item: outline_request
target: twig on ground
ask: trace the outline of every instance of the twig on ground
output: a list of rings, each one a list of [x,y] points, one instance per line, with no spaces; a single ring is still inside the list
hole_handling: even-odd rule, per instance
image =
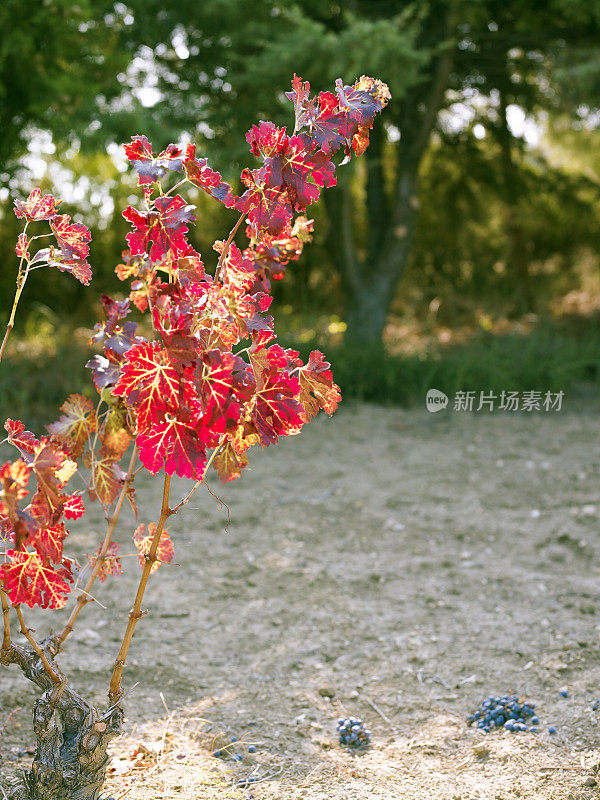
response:
[[[392,727],[394,727],[394,724],[392,722],[367,696],[363,695],[365,700],[371,707],[386,723]]]

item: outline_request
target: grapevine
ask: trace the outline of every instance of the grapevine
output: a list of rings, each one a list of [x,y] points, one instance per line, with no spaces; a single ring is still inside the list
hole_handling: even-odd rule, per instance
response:
[[[288,97],[294,108],[294,132],[261,120],[245,136],[260,166],[242,171],[240,194],[189,144],[184,148],[172,143],[156,155],[146,135],[136,135],[123,149],[138,178],[142,202],[122,211],[131,228],[116,275],[130,284],[123,300],[101,295],[104,319],[95,326],[91,343],[101,350],[88,361],[97,397],[70,394],[61,407],[61,414],[39,438],[17,419],[6,420],[4,441],[16,448],[19,457],[0,466],[0,536],[4,546],[0,567],[3,632],[0,664],[17,666],[44,692],[36,705],[38,747],[31,772],[10,796],[16,800],[35,798],[97,798],[106,770],[106,745],[122,726],[122,678],[136,625],[145,614],[141,605],[152,574],[175,555],[167,521],[185,505],[213,468],[223,484],[238,478],[249,465],[248,452],[255,445],[266,447],[299,432],[321,409],[331,416],[341,397],[325,355],[315,349],[304,365],[297,351],[277,345],[271,308],[271,287],[312,238],[313,224],[305,213],[324,188],[335,186],[336,159],[344,163],[366,150],[373,121],[391,97],[384,83],[364,76],[349,87],[337,80],[335,90],[310,97],[310,85],[295,76]],[[139,519],[130,541],[143,569],[110,678],[107,708],[95,709],[76,693],[56,661],[86,605],[93,602],[94,583],[111,581],[122,572],[120,548],[125,536],[119,516],[127,500],[138,517],[134,481],[141,469],[164,478],[159,520]],[[15,201],[15,214],[26,222],[15,247],[19,262],[15,300],[0,351],[2,358],[27,277],[35,268],[56,267],[88,285],[90,229],[57,211],[60,201],[35,189],[26,201]],[[202,191],[237,215],[227,238],[213,244],[217,255],[210,269],[188,240],[189,228],[196,220],[196,208],[177,192],[186,183]],[[103,539],[87,558],[87,572],[64,551],[70,522],[82,517],[90,501],[101,504],[107,524]],[[22,605],[56,611],[66,605],[74,585],[80,586],[63,630],[38,642],[24,620]],[[179,502],[171,503],[172,476],[193,480],[193,487]],[[27,645],[13,642],[10,623],[14,614]],[[47,223],[51,233],[30,235],[30,224]],[[34,251],[41,236],[52,236],[52,245]],[[132,319],[134,312],[147,318],[144,326]],[[246,245],[237,242],[244,231]]]

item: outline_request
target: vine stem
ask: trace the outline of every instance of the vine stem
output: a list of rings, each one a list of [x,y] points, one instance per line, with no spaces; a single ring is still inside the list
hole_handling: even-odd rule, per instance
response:
[[[201,480],[197,480],[192,488],[184,498],[175,506],[171,510],[171,514],[177,513],[182,507],[188,503],[195,492],[203,483],[206,484],[206,474],[215,457],[221,449],[222,444],[220,443],[213,451],[205,467],[204,476]]]
[[[17,308],[28,274],[29,268],[29,264],[28,262],[24,274],[22,271],[24,256],[21,256],[17,277],[17,287],[9,320],[7,326],[0,348],[0,362],[3,356],[6,345],[11,332],[14,326],[14,321]],[[28,226],[28,222],[27,220],[23,232],[25,234]]]
[[[218,278],[219,272],[222,265],[224,261],[227,256],[230,246],[237,231],[240,225],[246,216],[246,212],[243,212],[235,225],[230,232],[225,244],[224,248],[218,260],[216,269],[215,274],[215,282]]]
[[[145,562],[132,609],[129,613],[129,619],[115,663],[109,686],[109,701],[111,705],[117,704],[122,696],[121,679],[126,660],[127,654],[133,635],[138,620],[148,612],[141,612],[141,605],[152,567],[157,559],[156,555],[166,520],[175,512],[169,507],[169,497],[171,477],[165,474],[160,518],[149,551],[145,557]]]
[[[1,650],[5,651],[9,649],[11,644],[10,619],[9,614],[9,606],[8,597],[4,590],[0,587],[0,595],[3,617],[3,638]]]
[[[124,482],[111,518],[109,522],[104,540],[101,547],[100,552],[96,559],[92,572],[85,586],[80,592],[76,603],[61,633],[57,638],[57,643],[61,646],[72,631],[75,621],[83,606],[90,602],[94,602],[90,595],[90,591],[101,569],[125,499],[134,476],[133,469],[137,455],[137,447],[134,443],[127,476]]]
[[[51,666],[43,650],[35,640],[31,634],[34,630],[27,627],[24,620],[20,605],[14,605],[15,610],[20,624],[20,632],[25,636],[29,643],[40,659],[46,672],[55,684],[63,684],[63,680]]]

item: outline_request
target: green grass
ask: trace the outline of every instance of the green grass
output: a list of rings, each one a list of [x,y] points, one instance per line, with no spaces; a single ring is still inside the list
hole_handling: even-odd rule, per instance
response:
[[[19,419],[38,434],[44,433],[44,426],[57,419],[60,413],[58,408],[70,393],[82,393],[94,397],[95,391],[90,379],[90,372],[83,366],[91,356],[89,349],[61,334],[54,354],[40,353],[32,356],[28,353],[21,354],[12,352],[4,358],[0,367],[0,426],[7,417]]]
[[[324,348],[344,397],[388,404],[407,405],[422,404],[427,389],[436,388],[451,396],[457,391],[523,391],[532,390],[569,391],[583,384],[600,389],[600,320],[577,320],[575,324],[545,323],[525,336],[515,334],[505,335],[484,334],[464,344],[440,348],[424,356],[390,356],[379,346]],[[313,348],[290,340],[288,344],[299,350],[304,359]]]

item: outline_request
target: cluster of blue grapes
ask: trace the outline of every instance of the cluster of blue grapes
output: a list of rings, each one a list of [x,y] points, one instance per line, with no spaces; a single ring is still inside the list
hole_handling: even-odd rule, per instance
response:
[[[484,700],[479,708],[467,720],[469,725],[474,725],[487,733],[493,728],[501,727],[512,732],[528,731],[536,733],[539,720],[534,711],[536,704],[522,701],[517,695],[506,695],[497,698],[492,696]]]
[[[369,746],[371,735],[361,719],[352,717],[350,718],[342,718],[338,719],[336,731],[338,732],[340,744],[353,747]]]

